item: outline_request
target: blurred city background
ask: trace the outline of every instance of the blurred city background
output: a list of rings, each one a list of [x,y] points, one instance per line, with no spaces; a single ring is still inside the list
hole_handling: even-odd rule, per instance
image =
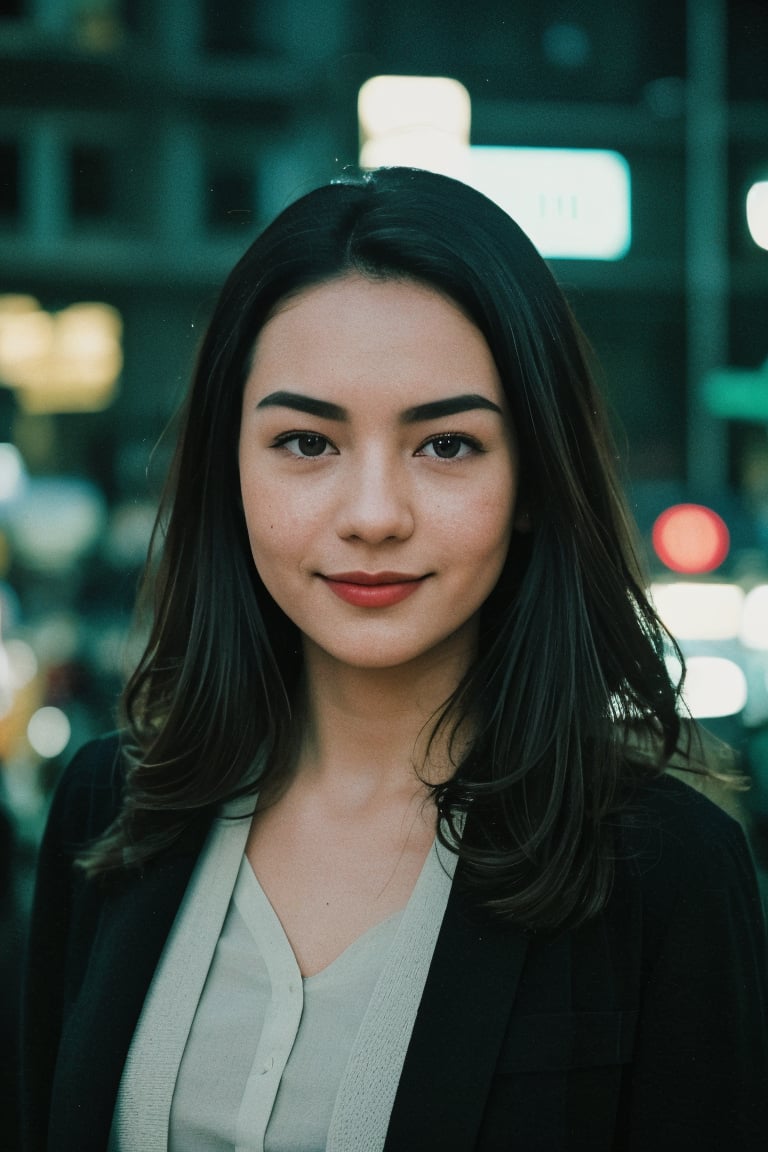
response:
[[[212,304],[225,275],[260,227],[294,197],[360,162],[432,165],[475,182],[516,215],[550,262],[596,352],[616,426],[629,499],[641,529],[655,601],[690,661],[690,710],[738,748],[754,783],[738,810],[763,858],[768,818],[768,4],[754,0],[352,0],[0,0],[0,798],[22,867],[3,907],[21,909],[51,787],[63,762],[87,737],[115,726],[117,695],[137,644],[130,632],[133,599],[169,454],[167,427],[182,397]]]

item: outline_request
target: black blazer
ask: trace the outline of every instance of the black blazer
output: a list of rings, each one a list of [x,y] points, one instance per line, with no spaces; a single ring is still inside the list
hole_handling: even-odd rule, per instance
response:
[[[764,928],[752,863],[739,826],[699,794],[671,777],[638,788],[620,821],[616,882],[605,912],[577,931],[544,937],[494,923],[473,907],[457,882],[453,886],[409,1046],[389,1125],[385,1152],[571,1152],[763,1152],[768,1145],[768,994]],[[116,739],[110,738],[85,746],[65,774],[54,800],[41,853],[29,948],[25,1002],[24,1079],[28,1152],[105,1152],[122,1067],[144,998],[207,829],[201,824],[172,852],[137,874],[106,885],[87,881],[71,867],[77,847],[105,828],[115,814],[123,779]]]

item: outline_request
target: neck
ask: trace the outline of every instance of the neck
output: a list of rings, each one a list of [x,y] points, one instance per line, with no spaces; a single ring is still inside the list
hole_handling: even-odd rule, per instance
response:
[[[300,771],[318,784],[337,782],[340,787],[382,793],[438,783],[455,771],[449,755],[447,733],[440,730],[431,741],[435,724],[464,671],[466,662],[448,654],[428,667],[402,667],[379,669],[361,669],[338,663],[309,644],[305,650],[304,715],[304,736],[299,761]]]

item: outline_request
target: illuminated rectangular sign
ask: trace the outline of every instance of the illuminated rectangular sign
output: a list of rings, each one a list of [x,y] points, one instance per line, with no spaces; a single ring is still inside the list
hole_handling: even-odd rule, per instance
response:
[[[629,165],[624,157],[613,151],[584,149],[524,148],[471,146],[465,180],[497,203],[514,218],[545,258],[619,260],[627,254],[631,242],[631,186]]]

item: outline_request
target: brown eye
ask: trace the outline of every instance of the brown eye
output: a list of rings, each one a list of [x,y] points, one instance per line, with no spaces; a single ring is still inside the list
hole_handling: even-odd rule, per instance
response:
[[[328,454],[336,454],[336,450],[330,441],[325,437],[316,433],[305,433],[294,432],[284,434],[276,438],[273,446],[286,450],[291,454],[300,458],[318,458]]]
[[[459,459],[469,455],[474,451],[478,451],[478,445],[465,435],[451,434],[443,434],[434,437],[427,441],[420,450],[420,454],[430,457],[445,460]]]
[[[458,437],[448,436],[444,436],[432,441],[436,455],[442,458],[454,458],[459,452],[462,445]]]
[[[325,451],[328,445],[327,439],[317,434],[301,434],[294,439],[298,450],[298,454],[310,457],[314,457],[321,456]]]

